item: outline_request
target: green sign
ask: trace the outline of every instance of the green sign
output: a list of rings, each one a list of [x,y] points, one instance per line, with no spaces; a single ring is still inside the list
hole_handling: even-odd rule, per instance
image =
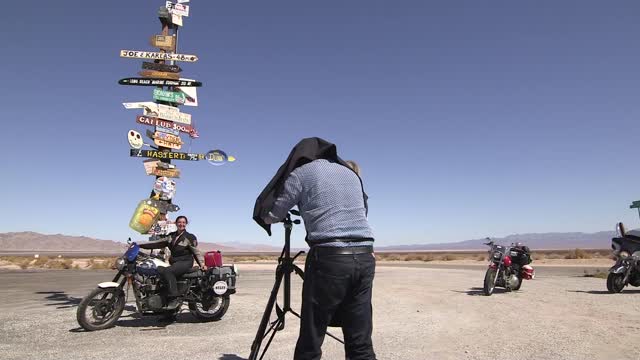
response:
[[[178,92],[168,91],[156,88],[153,93],[154,100],[164,101],[173,103],[184,104],[186,97],[184,93]]]

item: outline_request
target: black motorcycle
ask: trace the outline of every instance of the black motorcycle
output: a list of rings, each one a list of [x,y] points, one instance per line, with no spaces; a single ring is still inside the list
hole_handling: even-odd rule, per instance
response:
[[[515,247],[496,244],[488,238],[486,239],[490,241],[484,244],[490,246],[489,255],[489,265],[485,274],[483,290],[485,295],[489,296],[493,293],[496,286],[502,287],[509,291],[516,291],[520,289],[522,284],[523,279],[533,279],[535,275],[534,270],[529,264],[531,261],[529,254],[521,249]]]
[[[167,287],[160,278],[157,268],[163,266],[169,266],[160,255],[142,253],[139,246],[135,243],[130,243],[124,255],[116,260],[116,267],[118,272],[112,281],[100,283],[97,288],[82,300],[77,309],[77,320],[80,326],[89,331],[101,330],[114,326],[124,309],[126,301],[125,285],[130,286],[135,297],[137,312],[143,315],[156,314],[161,314],[167,317],[175,316],[179,311],[182,304],[186,302],[192,314],[201,322],[220,320],[228,309],[230,302],[230,295],[236,293],[236,280],[237,272],[235,265],[210,267],[205,272],[195,267],[188,273],[178,278],[179,306],[173,309],[167,308]]]
[[[640,230],[635,230],[625,231],[623,223],[618,223],[616,227],[617,236],[612,239],[612,243],[613,255],[616,261],[615,265],[610,268],[607,278],[607,288],[610,293],[618,293],[622,291],[626,285],[631,285],[636,287],[640,286]]]

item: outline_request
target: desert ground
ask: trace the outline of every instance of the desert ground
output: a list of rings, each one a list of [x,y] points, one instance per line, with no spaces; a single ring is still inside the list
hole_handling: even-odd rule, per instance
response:
[[[612,262],[590,261],[572,265],[538,264],[536,279],[524,283],[520,291],[508,293],[499,290],[491,297],[484,296],[481,289],[485,266],[483,262],[466,264],[379,261],[374,287],[374,344],[378,359],[494,359],[500,356],[515,359],[640,359],[640,288],[627,288],[620,294],[607,294],[604,279],[584,276],[586,269],[606,269]],[[109,359],[161,357],[168,359],[240,360],[248,357],[253,339],[274,280],[275,264],[239,264],[238,294],[233,295],[229,311],[221,321],[210,323],[198,323],[185,308],[175,323],[160,323],[156,317],[137,317],[131,300],[116,327],[98,332],[86,332],[79,328],[75,318],[77,304],[98,282],[110,280],[114,272],[106,270],[55,270],[21,269],[0,271],[0,349],[1,359]],[[289,314],[285,329],[277,334],[264,359],[292,359],[299,321]],[[323,349],[323,359],[344,359],[344,351],[339,343],[327,337]],[[293,283],[293,308],[299,308],[301,283],[297,278]],[[333,328],[332,333],[341,335],[340,330]]]

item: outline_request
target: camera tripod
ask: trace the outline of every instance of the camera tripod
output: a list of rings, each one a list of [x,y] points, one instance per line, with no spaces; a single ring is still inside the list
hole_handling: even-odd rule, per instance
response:
[[[285,315],[289,312],[299,318],[301,316],[290,307],[291,294],[291,273],[294,272],[304,280],[304,271],[294,264],[295,259],[305,251],[300,251],[293,257],[291,257],[290,250],[290,237],[293,225],[302,223],[297,219],[292,221],[290,213],[299,217],[299,212],[295,210],[291,210],[283,221],[285,230],[285,244],[278,260],[278,265],[276,269],[276,279],[273,288],[251,349],[249,360],[262,360],[272,341],[277,331],[283,330],[285,326]],[[277,304],[277,298],[279,290],[284,279],[284,287],[283,298],[284,304],[282,308]],[[275,304],[277,317],[269,326],[270,317]],[[258,357],[263,340],[269,336],[269,338],[259,358]],[[344,342],[328,332],[327,335],[342,343]]]

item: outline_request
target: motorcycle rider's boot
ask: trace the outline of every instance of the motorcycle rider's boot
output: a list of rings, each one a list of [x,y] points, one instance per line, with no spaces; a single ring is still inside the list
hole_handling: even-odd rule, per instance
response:
[[[178,297],[170,297],[172,298],[168,298],[168,301],[166,307],[165,305],[165,309],[170,310],[172,310],[178,308],[180,305],[180,301],[179,303]]]

